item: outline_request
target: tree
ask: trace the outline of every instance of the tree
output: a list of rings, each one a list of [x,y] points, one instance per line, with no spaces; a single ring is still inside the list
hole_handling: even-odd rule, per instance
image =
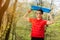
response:
[[[4,13],[7,9],[9,5],[10,0],[6,0],[5,4],[1,7],[2,3],[2,0],[0,0],[0,27],[1,25],[2,18],[4,14]]]
[[[0,7],[1,9],[2,1],[2,0],[0,0]]]
[[[4,31],[1,30],[3,30],[1,26],[2,21],[3,17],[3,14],[4,16],[6,9],[7,11],[8,5],[9,7],[10,0],[6,0],[4,4],[5,5],[2,5],[4,0],[0,0],[0,36],[0,38],[2,34],[1,35],[1,31],[3,34]],[[1,40],[3,40],[2,37]]]

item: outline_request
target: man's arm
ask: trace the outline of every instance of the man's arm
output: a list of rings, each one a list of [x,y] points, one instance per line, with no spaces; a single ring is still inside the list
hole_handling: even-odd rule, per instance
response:
[[[28,22],[29,20],[28,14],[32,11],[30,10],[28,10],[27,14],[26,12],[25,15],[23,16],[24,20],[25,18]]]
[[[53,18],[52,18],[51,14],[47,15],[51,18],[49,19],[51,20],[47,21],[47,25],[53,24],[54,22]]]

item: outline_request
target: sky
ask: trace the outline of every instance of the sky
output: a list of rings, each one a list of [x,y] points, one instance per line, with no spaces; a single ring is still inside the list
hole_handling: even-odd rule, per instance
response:
[[[55,5],[58,6],[59,6],[60,2],[60,0],[53,0]],[[20,2],[24,2],[22,1],[26,2],[26,0],[18,0]],[[31,2],[35,0],[33,0],[27,0],[27,2]],[[51,0],[47,0],[49,2],[51,2]],[[44,0],[44,1],[45,1],[45,0]]]
[[[59,10],[60,8],[60,0],[52,0],[55,2],[53,2],[56,6],[55,10],[56,9]],[[28,2],[28,3],[36,0],[18,0],[18,2],[24,2],[22,1],[27,2]],[[50,4],[51,2],[51,0],[47,0]],[[46,1],[46,0],[42,0],[45,1]]]
[[[54,4],[57,6],[59,6],[60,2],[60,0],[54,0]],[[27,0],[28,1],[26,2],[31,2],[35,0]],[[24,1],[22,0],[18,0],[18,2],[22,2]],[[51,0],[47,0],[49,2],[51,2]],[[25,3],[26,1],[26,0],[24,0]],[[44,0],[44,1],[45,1],[45,0]]]

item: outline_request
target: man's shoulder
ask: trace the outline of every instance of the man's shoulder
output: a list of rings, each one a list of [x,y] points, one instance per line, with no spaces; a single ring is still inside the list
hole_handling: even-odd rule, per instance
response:
[[[31,19],[35,20],[37,18],[28,18]]]
[[[44,22],[47,22],[47,20],[43,19]]]

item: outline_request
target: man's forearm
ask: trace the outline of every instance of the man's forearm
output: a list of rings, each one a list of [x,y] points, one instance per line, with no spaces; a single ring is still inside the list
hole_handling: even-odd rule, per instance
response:
[[[26,17],[28,16],[28,13],[27,13],[23,16]]]
[[[51,14],[48,15],[50,18],[51,19],[47,21],[47,25],[55,23],[54,22],[54,21],[51,15]]]
[[[50,16],[50,23],[52,24],[54,21],[52,15],[50,13],[49,18]]]
[[[27,13],[23,16],[25,17],[29,16],[28,15],[31,11],[32,10],[28,10],[28,12],[25,12]]]
[[[53,21],[53,18],[51,14],[50,17],[50,21]]]

